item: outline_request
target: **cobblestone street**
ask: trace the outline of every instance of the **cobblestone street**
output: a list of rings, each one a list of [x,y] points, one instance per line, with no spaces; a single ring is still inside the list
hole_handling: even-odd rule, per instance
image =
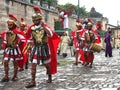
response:
[[[78,66],[73,65],[74,59],[75,61],[74,57],[71,57],[69,56],[65,58],[63,58],[60,56],[59,55],[58,60],[60,63],[58,66],[58,73],[54,75],[53,76],[53,83],[50,84],[46,83],[47,76],[46,75],[46,71],[44,67],[39,65],[38,67],[36,76],[37,86],[32,88],[28,89],[24,87],[26,82],[30,80],[31,77],[30,72],[30,67],[29,65],[29,69],[18,73],[19,80],[15,82],[11,81],[10,81],[6,83],[1,83],[0,81],[0,90],[120,90],[120,60],[119,49],[113,49],[113,57],[105,57],[104,55],[104,51],[102,51],[99,53],[95,53],[95,57],[93,65],[93,68],[85,67],[80,64],[78,64]],[[3,66],[1,63],[0,72],[0,76],[2,79],[4,70],[3,71]],[[13,74],[12,68],[12,63],[10,63],[10,76],[11,78]]]

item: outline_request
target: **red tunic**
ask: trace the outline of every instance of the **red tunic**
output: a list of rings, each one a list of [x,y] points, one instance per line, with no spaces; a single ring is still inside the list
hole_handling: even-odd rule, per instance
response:
[[[28,61],[28,51],[27,53],[23,53],[23,50],[24,48],[27,44],[27,42],[24,42],[19,46],[23,56],[23,60],[19,61],[19,63],[21,63],[19,67],[22,68],[23,68],[24,64]],[[25,37],[26,39],[26,34],[27,33],[23,32]]]
[[[81,55],[79,59],[79,60],[84,61],[84,56],[82,48],[83,48],[83,45],[81,45],[78,43],[77,36],[77,32],[79,32],[80,36],[82,36],[82,35],[85,31],[85,29],[80,29],[82,30],[76,30],[71,33],[71,34],[73,38],[74,45],[77,52],[78,53]],[[81,39],[82,39],[83,38],[81,38]],[[83,42],[83,44],[84,44],[84,43]]]

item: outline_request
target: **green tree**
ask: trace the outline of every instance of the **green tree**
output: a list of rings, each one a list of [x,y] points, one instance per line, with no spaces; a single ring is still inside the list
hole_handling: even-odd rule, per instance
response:
[[[78,13],[78,9],[80,11],[80,15],[87,17],[91,16],[90,15],[88,11],[87,13],[85,6],[78,8],[78,6],[74,5],[73,6],[73,13],[77,15]],[[62,8],[66,10],[68,6],[73,5],[71,3],[67,3],[64,5],[60,5]]]
[[[39,0],[40,2],[41,7],[43,3],[47,3],[48,5],[49,10],[51,5],[52,6],[54,7],[58,4],[58,0]]]
[[[30,0],[30,3],[33,3],[33,0]]]
[[[46,0],[48,4],[48,8],[50,8],[50,6],[56,6],[58,2],[58,0]]]
[[[90,15],[90,13],[86,11],[86,10],[85,6],[84,6],[80,8],[80,15],[87,17],[91,16]]]

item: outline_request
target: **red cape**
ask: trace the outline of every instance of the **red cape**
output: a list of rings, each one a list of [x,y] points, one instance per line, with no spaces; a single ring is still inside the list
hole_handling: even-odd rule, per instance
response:
[[[101,42],[100,38],[101,38],[99,34],[98,34],[96,30],[92,30],[97,36],[98,39],[94,42],[99,44]]]
[[[50,47],[51,57],[50,55],[51,59],[50,65],[51,69],[51,74],[53,74],[57,73],[57,53],[58,45],[60,41],[60,39],[56,33],[54,32],[52,37],[49,37],[48,42],[48,43]]]

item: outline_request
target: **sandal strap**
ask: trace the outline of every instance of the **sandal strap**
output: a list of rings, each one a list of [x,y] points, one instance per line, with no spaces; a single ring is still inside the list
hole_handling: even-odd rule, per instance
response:
[[[9,78],[7,77],[3,77],[1,81],[2,82],[8,82],[9,80]]]
[[[29,88],[36,86],[36,83],[34,82],[28,82],[26,86],[24,87]]]

